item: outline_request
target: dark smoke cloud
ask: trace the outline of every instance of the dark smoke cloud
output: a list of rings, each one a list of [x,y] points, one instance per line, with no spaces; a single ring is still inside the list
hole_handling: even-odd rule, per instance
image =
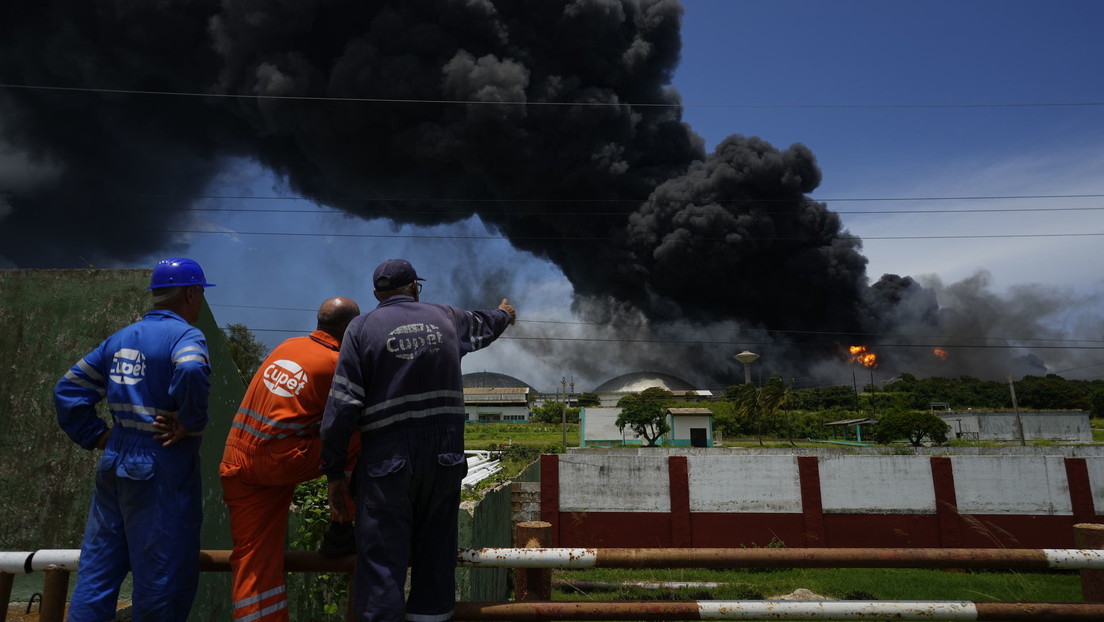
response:
[[[0,83],[66,87],[90,91],[0,88],[0,261],[26,268],[127,263],[181,244],[171,231],[188,225],[190,208],[228,161],[256,160],[304,197],[357,215],[419,225],[461,222],[476,215],[519,249],[553,262],[571,280],[583,318],[636,318],[655,336],[679,340],[682,333],[731,334],[733,344],[755,340],[781,366],[808,369],[819,359],[837,359],[850,334],[915,326],[931,331],[963,321],[940,310],[932,291],[907,278],[889,277],[868,288],[860,242],[843,231],[838,216],[808,196],[822,179],[814,155],[801,144],[780,151],[762,140],[733,135],[707,156],[703,141],[681,120],[680,95],[669,87],[679,60],[682,6],[674,0],[426,0],[360,1],[163,0],[159,2],[47,0],[0,5]],[[731,348],[689,344],[673,354],[636,349],[640,367],[690,360],[710,383],[727,376]],[[107,92],[103,89],[234,96],[163,96]],[[491,275],[500,282],[514,278],[505,272]]]

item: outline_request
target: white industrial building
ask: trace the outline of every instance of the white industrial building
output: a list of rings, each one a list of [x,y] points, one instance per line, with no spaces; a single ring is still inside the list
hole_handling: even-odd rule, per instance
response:
[[[532,396],[535,392],[532,387],[520,380],[504,374],[489,372],[479,372],[463,375],[465,411],[467,422],[528,422],[531,415],[530,403]]]

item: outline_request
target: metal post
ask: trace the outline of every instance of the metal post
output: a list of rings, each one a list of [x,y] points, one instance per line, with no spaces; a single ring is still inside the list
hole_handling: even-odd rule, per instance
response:
[[[10,600],[14,579],[14,575],[10,573],[0,571],[0,600],[3,604],[3,608],[0,612],[0,622],[5,622],[7,618],[7,611]]]
[[[566,421],[567,399],[566,388],[567,382],[566,377],[562,377],[563,395],[563,400],[561,413],[562,417],[562,451],[566,454],[567,445],[566,436]]]
[[[1017,432],[1021,446],[1025,446],[1025,436],[1021,416],[1019,412],[1015,391],[1011,375],[1008,375],[1008,383],[1010,391],[1012,403],[1015,415],[1015,420]]]
[[[345,622],[355,622],[358,616],[358,613],[355,609],[354,599],[355,579],[355,572],[349,572],[347,584],[347,599],[345,617]]]
[[[39,618],[40,622],[64,622],[70,571],[51,567],[45,570],[44,586]]]
[[[1104,524],[1079,523],[1074,525],[1074,542],[1076,547],[1080,549],[1104,549]],[[1096,570],[1084,569],[1080,571],[1083,597],[1084,602],[1091,603],[1104,603],[1104,570]]]
[[[515,572],[515,601],[547,601],[551,599],[551,568],[517,568]],[[551,540],[551,524],[543,521],[517,522],[515,534],[515,546],[519,548],[544,548]]]

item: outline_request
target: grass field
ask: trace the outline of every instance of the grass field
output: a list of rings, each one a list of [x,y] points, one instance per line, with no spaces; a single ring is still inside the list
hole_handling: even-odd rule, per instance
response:
[[[468,423],[465,427],[465,448],[474,450],[493,449],[501,449],[501,446],[520,445],[541,451],[562,451],[563,430],[559,425],[524,423]],[[579,446],[579,424],[567,424],[566,429],[568,446]]]

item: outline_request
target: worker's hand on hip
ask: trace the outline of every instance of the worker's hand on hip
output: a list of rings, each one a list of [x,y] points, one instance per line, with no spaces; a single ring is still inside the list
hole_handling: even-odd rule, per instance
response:
[[[513,306],[509,304],[507,299],[503,298],[498,308],[507,312],[510,317],[509,324],[512,325],[516,322],[516,312]]]
[[[345,522],[353,520],[355,515],[348,479],[341,479],[328,481],[328,498],[331,511],[338,521]]]
[[[161,433],[154,436],[156,440],[163,441],[161,446],[169,446],[178,442],[182,439],[187,436],[187,431],[175,416],[175,412],[167,415],[157,415],[152,426],[161,431]]]

